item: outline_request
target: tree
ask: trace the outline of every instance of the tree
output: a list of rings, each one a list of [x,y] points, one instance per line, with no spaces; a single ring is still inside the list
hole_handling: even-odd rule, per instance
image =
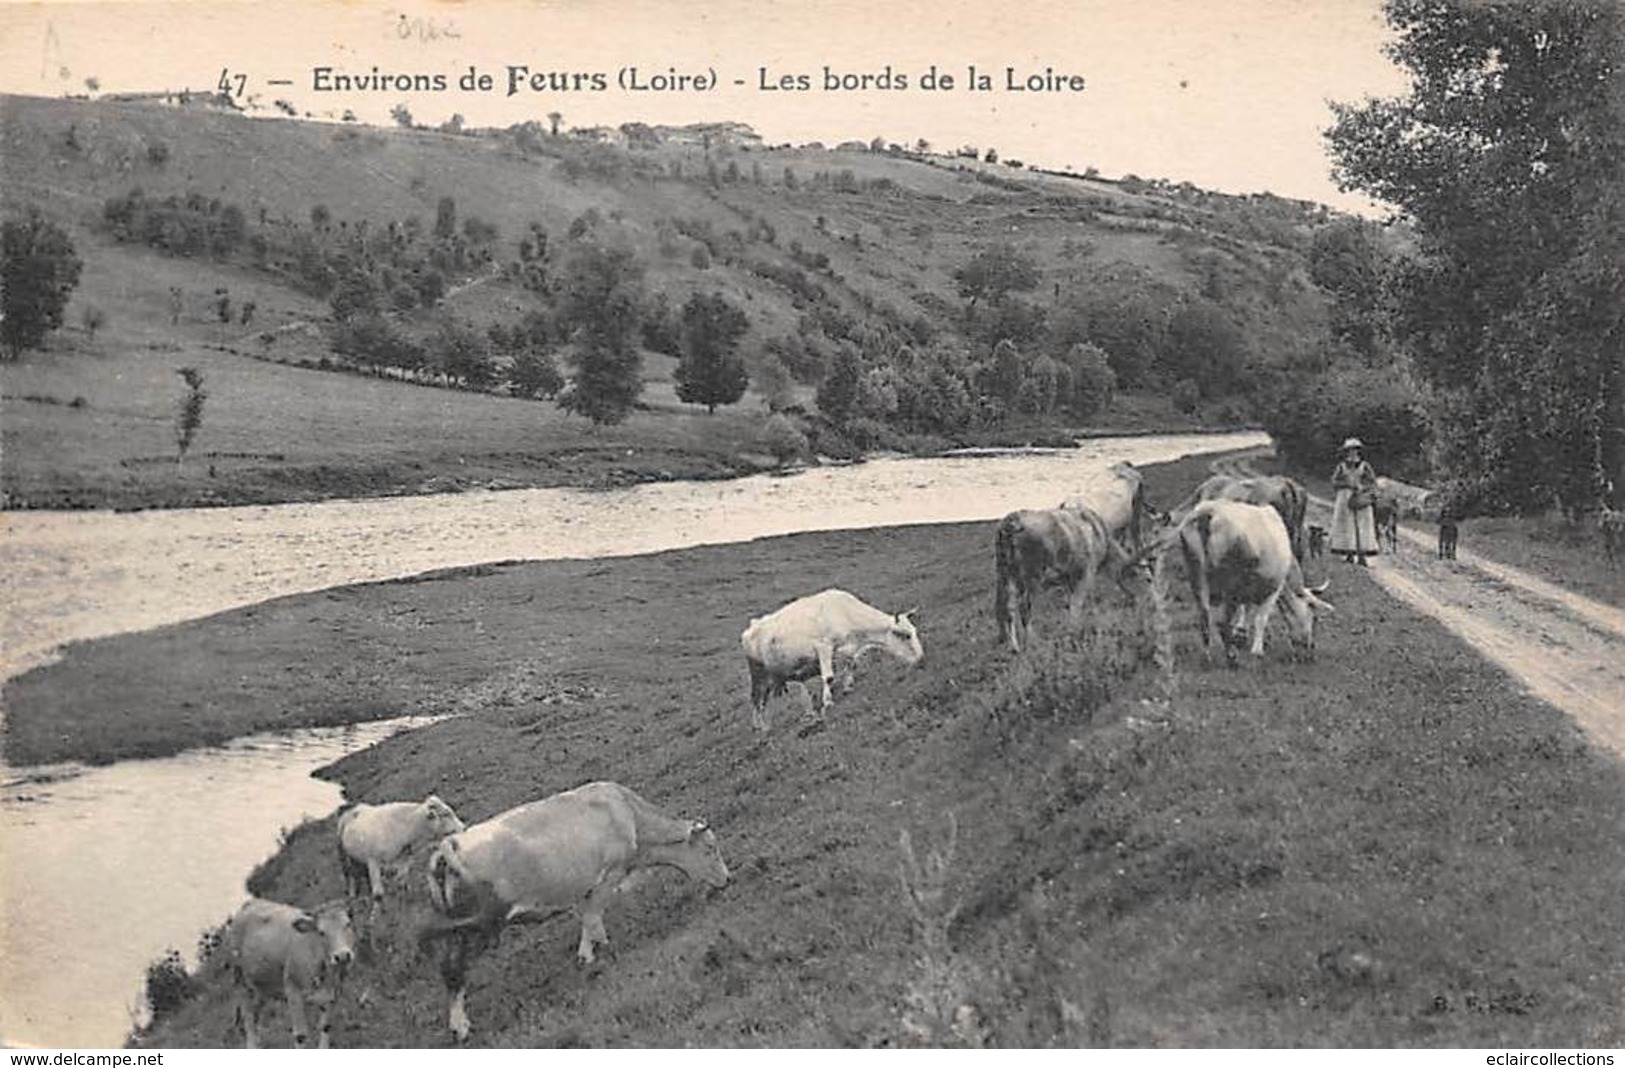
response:
[[[1032,291],[1039,282],[1038,266],[1032,258],[1020,252],[1011,243],[999,243],[983,249],[953,274],[960,295],[972,309],[979,303],[998,303],[1011,293]]]
[[[640,331],[642,269],[630,251],[582,241],[576,244],[564,272],[565,282],[561,289],[556,325],[573,344],[568,359],[574,372],[570,386],[559,396],[559,406],[601,425],[620,422],[630,413],[642,388],[640,353],[634,342]]]
[[[764,427],[764,443],[782,467],[805,454],[809,446],[808,438],[788,417],[780,413],[770,415]]]
[[[177,457],[177,467],[182,463],[202,423],[204,403],[208,394],[203,388],[204,377],[201,371],[191,367],[178,368],[176,373],[184,379],[187,389],[180,401],[176,427]]]
[[[436,220],[433,231],[435,236],[443,240],[453,237],[457,230],[457,214],[455,200],[450,196],[442,196],[437,203]]]
[[[838,344],[827,374],[819,384],[816,394],[816,400],[819,410],[832,422],[838,425],[844,423],[851,414],[857,397],[861,373],[861,367],[858,350],[851,342],[843,339]]]
[[[560,112],[554,111],[548,113],[546,117],[549,121],[550,133],[551,137],[558,137],[563,118]]]
[[[549,354],[532,350],[524,350],[515,355],[508,372],[508,380],[512,391],[517,395],[534,398],[556,396],[564,386],[563,378]]]
[[[66,233],[32,209],[24,219],[5,222],[0,231],[0,320],[0,345],[8,359],[16,359],[23,351],[39,347],[48,332],[61,328],[67,303],[78,282],[83,265]]]
[[[708,412],[714,414],[716,406],[736,403],[744,394],[749,381],[744,362],[735,351],[738,342],[748,328],[749,322],[744,312],[730,303],[719,293],[708,295],[694,294],[684,305],[681,315],[681,338],[682,356],[676,370],[677,396],[684,402],[706,405]]]
[[[391,108],[390,115],[393,121],[402,128],[411,129],[414,124],[413,117],[406,104],[402,102]]]
[[[1384,13],[1396,36],[1389,54],[1410,73],[1411,89],[1404,97],[1337,106],[1328,138],[1340,187],[1364,191],[1399,207],[1414,225],[1421,255],[1399,264],[1393,285],[1396,338],[1435,395],[1435,422],[1443,473],[1485,509],[1532,511],[1557,502],[1573,514],[1598,502],[1608,481],[1625,483],[1625,392],[1619,355],[1625,343],[1625,80],[1625,10],[1612,0],[1550,0],[1528,4],[1492,4],[1466,0],[1388,0]]]

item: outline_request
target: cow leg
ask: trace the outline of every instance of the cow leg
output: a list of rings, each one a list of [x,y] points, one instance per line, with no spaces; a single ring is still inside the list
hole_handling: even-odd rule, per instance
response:
[[[258,1032],[259,997],[257,993],[239,986],[237,994],[237,1016],[243,1030],[245,1049],[259,1049]]]
[[[621,875],[609,873],[591,891],[582,910],[582,930],[578,950],[578,960],[585,966],[594,962],[596,946],[607,945],[609,940],[603,924],[603,913],[621,880]]]
[[[309,1034],[303,995],[296,987],[291,985],[285,989],[285,994],[295,1048],[305,1049],[309,1043]]]
[[[767,731],[767,724],[765,713],[766,706],[773,687],[773,683],[766,670],[752,659],[749,664],[751,686],[752,724],[757,731]]]
[[[318,997],[312,999],[316,1009],[317,1037],[316,1048],[324,1050],[330,1048],[331,1029],[330,1015],[334,997],[334,990],[323,990]]]
[[[438,962],[442,978],[448,990],[450,1001],[448,1020],[449,1029],[458,1041],[467,1040],[470,1030],[470,1023],[466,1010],[467,975],[470,955],[469,936],[468,932],[457,932],[446,939],[441,948]]]
[[[826,713],[832,702],[832,684],[834,680],[833,663],[833,648],[828,645],[821,645],[818,649],[818,656],[822,689],[822,701],[818,709],[821,714]]]
[[[382,901],[384,894],[384,883],[381,862],[375,858],[369,858],[367,862],[367,871],[372,898],[375,903]]]
[[[1275,609],[1282,590],[1278,588],[1254,609],[1250,652],[1253,657],[1260,659],[1263,655],[1265,636],[1271,618]]]

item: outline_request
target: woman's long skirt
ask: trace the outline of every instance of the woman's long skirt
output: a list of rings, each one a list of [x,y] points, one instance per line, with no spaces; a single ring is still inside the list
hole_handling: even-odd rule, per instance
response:
[[[1374,509],[1369,506],[1353,510],[1348,504],[1353,491],[1347,488],[1338,490],[1335,497],[1331,529],[1329,535],[1329,551],[1333,553],[1369,556],[1377,555],[1378,549],[1374,519]]]

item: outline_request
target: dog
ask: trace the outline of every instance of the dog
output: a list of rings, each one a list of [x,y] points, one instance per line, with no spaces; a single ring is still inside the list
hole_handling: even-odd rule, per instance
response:
[[[1441,515],[1438,527],[1438,545],[1437,554],[1439,560],[1455,560],[1457,555],[1458,527],[1456,519],[1451,515],[1447,513]]]
[[[1318,524],[1309,524],[1308,529],[1308,554],[1313,559],[1318,559],[1323,556],[1328,538],[1328,532],[1326,528]]]

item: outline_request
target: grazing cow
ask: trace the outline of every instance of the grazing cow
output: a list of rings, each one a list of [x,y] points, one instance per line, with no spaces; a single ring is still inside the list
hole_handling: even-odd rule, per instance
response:
[[[1606,559],[1610,568],[1615,567],[1622,550],[1625,549],[1625,511],[1616,510],[1607,506],[1603,506],[1598,519],[1599,531],[1602,537]]]
[[[770,698],[784,692],[788,682],[820,678],[823,690],[815,702],[821,715],[831,705],[835,663],[841,660],[848,683],[853,665],[866,652],[876,648],[910,665],[917,664],[925,654],[910,611],[893,615],[872,607],[844,590],[830,589],[794,601],[766,616],[752,619],[740,638],[750,675],[753,725],[759,730],[767,730],[765,711]]]
[[[1396,553],[1398,544],[1397,529],[1397,522],[1401,508],[1401,500],[1386,493],[1379,492],[1375,495],[1373,503],[1373,517],[1378,539],[1379,545],[1390,553]]]
[[[220,942],[238,994],[238,1012],[247,1048],[258,1047],[258,1017],[266,1000],[278,997],[286,999],[296,1048],[309,1044],[306,1005],[318,1008],[318,1048],[328,1048],[330,1034],[328,1016],[344,974],[355,953],[354,933],[344,901],[330,902],[310,911],[253,897],[230,920]]]
[[[1133,550],[1138,553],[1143,547],[1145,528],[1154,511],[1145,503],[1142,473],[1128,462],[1117,462],[1108,470],[1109,477],[1098,487],[1086,495],[1075,495],[1062,502],[1060,508],[1091,511],[1103,521],[1111,534],[1121,540],[1126,533]]]
[[[1213,642],[1223,640],[1227,661],[1233,667],[1236,662],[1235,640],[1250,611],[1252,630],[1251,654],[1262,657],[1265,632],[1278,601],[1285,598],[1285,612],[1293,642],[1312,658],[1314,610],[1332,610],[1332,606],[1318,597],[1327,584],[1311,590],[1304,585],[1301,568],[1292,555],[1287,529],[1274,508],[1227,500],[1216,500],[1200,503],[1182,522],[1177,532],[1197,607],[1205,655],[1210,656]],[[1218,602],[1224,619],[1218,620],[1213,603]]]
[[[1061,586],[1067,591],[1069,618],[1075,628],[1081,620],[1083,602],[1093,588],[1100,571],[1112,571],[1121,585],[1134,559],[1112,538],[1108,523],[1090,508],[1074,502],[1072,506],[1053,510],[1022,510],[1006,515],[997,528],[995,540],[996,576],[995,612],[1000,638],[1018,653],[1030,630],[1033,595],[1044,586]]]
[[[1309,558],[1320,559],[1324,554],[1329,532],[1325,527],[1319,524],[1310,524],[1307,528],[1307,546]]]
[[[383,900],[383,867],[398,863],[413,846],[464,830],[464,824],[450,807],[436,795],[430,794],[422,802],[395,802],[378,805],[358,804],[341,814],[337,826],[340,859],[345,878],[347,896],[359,896],[365,878],[375,902]]]
[[[441,841],[430,857],[428,884],[430,902],[438,916],[420,933],[420,942],[440,941],[440,970],[450,995],[449,1027],[458,1039],[466,1039],[470,1028],[465,999],[470,960],[495,945],[503,926],[515,922],[536,923],[566,911],[578,911],[583,923],[577,953],[582,964],[593,962],[596,946],[609,944],[602,917],[610,898],[634,870],[658,866],[671,866],[716,889],[726,885],[730,876],[713,834],[703,821],[666,817],[632,790],[613,782],[596,782],[509,810]]]
[[[1308,496],[1301,484],[1286,476],[1266,476],[1243,478],[1220,474],[1212,476],[1200,484],[1190,497],[1173,512],[1176,519],[1183,520],[1199,502],[1211,500],[1230,500],[1257,505],[1272,506],[1281,517],[1288,533],[1292,556],[1301,564],[1305,555],[1305,540],[1304,533]]]

